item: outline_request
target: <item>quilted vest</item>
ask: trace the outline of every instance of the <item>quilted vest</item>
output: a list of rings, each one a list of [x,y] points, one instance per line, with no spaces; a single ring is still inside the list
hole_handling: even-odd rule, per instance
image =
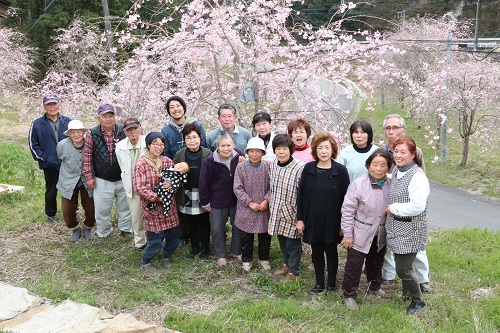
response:
[[[116,143],[126,137],[121,126],[115,125],[114,134],[114,139],[112,155],[110,159],[108,148],[102,132],[101,126],[99,125],[91,129],[93,144],[93,166],[95,177],[114,182],[121,180],[121,170],[118,163],[115,150]]]

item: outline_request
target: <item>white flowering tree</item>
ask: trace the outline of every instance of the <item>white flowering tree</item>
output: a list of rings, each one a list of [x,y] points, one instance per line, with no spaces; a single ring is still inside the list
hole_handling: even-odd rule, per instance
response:
[[[299,115],[310,118],[318,129],[333,130],[332,119],[340,112],[336,99],[336,84],[349,78],[371,91],[371,82],[368,78],[367,65],[372,69],[380,68],[374,56],[389,46],[381,46],[379,35],[369,36],[365,31],[347,35],[340,29],[344,12],[355,7],[353,3],[342,3],[337,13],[337,19],[318,29],[304,24],[296,25],[290,23],[293,12],[292,5],[296,0],[218,1],[195,0],[179,7],[170,1],[137,1],[124,19],[128,29],[113,32],[118,51],[127,50],[131,55],[126,61],[118,62],[113,72],[105,65],[109,59],[96,33],[90,41],[83,37],[75,25],[63,34],[59,42],[59,52],[76,48],[83,61],[58,59],[50,72],[55,83],[68,66],[74,68],[63,76],[71,81],[60,80],[66,97],[79,104],[96,106],[101,101],[112,101],[121,108],[123,117],[130,115],[139,116],[150,123],[152,128],[158,128],[167,121],[163,102],[173,94],[182,96],[187,102],[190,115],[197,117],[209,127],[216,127],[215,111],[220,104],[229,102],[236,105],[242,112],[240,120],[245,127],[249,125],[248,117],[258,111],[267,111],[285,120]],[[88,81],[89,75],[81,69],[91,68],[92,60],[101,77],[110,78],[105,85],[94,79]],[[79,41],[87,46],[87,50],[95,50],[95,54],[88,57],[78,45],[71,44]],[[175,16],[181,17],[178,31],[172,31],[171,26]],[[156,9],[156,16],[149,11],[144,15],[143,4]],[[348,87],[348,97],[360,94]],[[319,83],[324,77],[331,80]],[[76,92],[80,97],[72,98]]]
[[[2,64],[0,67],[0,95],[4,97],[8,101],[11,94],[16,93],[33,84],[33,80],[32,76],[34,71],[33,67],[35,50],[27,44],[26,38],[19,32],[5,27],[0,27],[0,57],[2,60]]]

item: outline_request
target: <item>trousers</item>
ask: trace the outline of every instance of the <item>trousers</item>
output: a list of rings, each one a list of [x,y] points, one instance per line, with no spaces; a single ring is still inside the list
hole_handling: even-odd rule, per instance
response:
[[[76,228],[79,224],[77,217],[78,203],[78,197],[80,197],[80,201],[82,206],[85,213],[85,218],[83,224],[91,229],[95,224],[95,210],[93,198],[90,198],[86,189],[83,185],[82,186],[75,188],[71,199],[68,199],[62,196],[61,203],[61,208],[63,215],[64,220],[68,228]]]
[[[132,232],[131,220],[131,216],[127,200],[127,196],[124,189],[123,184],[121,180],[113,182],[95,177],[96,184],[94,191],[94,197],[95,215],[97,228],[96,232],[99,237],[108,237],[112,232],[113,228],[111,224],[111,215],[113,204],[116,198],[116,208],[118,215],[118,227],[121,231]]]
[[[418,252],[415,259],[413,264],[414,266],[415,274],[419,283],[420,284],[429,282],[429,265],[426,250],[423,250]],[[396,275],[396,270],[395,266],[394,255],[392,251],[388,247],[384,259],[383,270],[382,274],[384,280],[394,280]]]

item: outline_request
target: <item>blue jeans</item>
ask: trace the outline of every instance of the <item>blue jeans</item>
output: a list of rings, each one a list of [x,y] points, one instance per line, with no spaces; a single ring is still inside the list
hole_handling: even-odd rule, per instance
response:
[[[147,232],[147,240],[146,247],[143,252],[142,257],[142,265],[148,264],[158,255],[163,245],[163,250],[162,259],[168,258],[174,253],[178,246],[179,240],[181,233],[181,229],[179,226],[166,230],[159,232]]]
[[[300,238],[294,239],[290,238],[280,235],[277,236],[278,239],[284,262],[287,266],[289,271],[290,272],[297,276],[300,275],[300,265],[302,250],[302,242]]]

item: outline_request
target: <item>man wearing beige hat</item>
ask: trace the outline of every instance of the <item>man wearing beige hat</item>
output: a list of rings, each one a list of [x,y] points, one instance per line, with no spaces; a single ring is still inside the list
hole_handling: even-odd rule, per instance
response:
[[[39,164],[40,169],[44,171],[45,187],[45,212],[48,222],[55,222],[55,217],[57,210],[57,190],[56,185],[58,181],[60,164],[56,150],[57,143],[65,138],[64,133],[67,129],[71,118],[60,114],[61,105],[59,97],[54,94],[48,94],[43,99],[44,115],[34,120],[30,128],[28,140],[31,153],[33,157]]]
[[[62,198],[61,203],[61,208],[64,220],[68,228],[73,229],[69,240],[73,243],[78,242],[82,235],[82,229],[79,224],[77,211],[78,211],[78,197],[85,212],[85,217],[83,223],[83,235],[86,240],[92,239],[92,229],[95,224],[95,214],[93,197],[93,191],[88,185],[83,170],[83,160],[84,136],[88,129],[84,127],[81,121],[77,120],[71,120],[68,125],[68,130],[63,133],[69,137],[57,143],[57,154],[61,164],[57,188],[61,194]]]
[[[126,194],[131,216],[132,224],[132,228],[134,236],[134,250],[139,251],[146,247],[146,232],[142,217],[140,202],[140,197],[136,194],[132,184],[132,177],[135,165],[138,158],[147,152],[145,137],[142,133],[142,129],[141,124],[137,118],[132,117],[126,119],[123,124],[123,129],[127,137],[116,144],[116,154],[121,170],[121,177]]]
[[[116,124],[115,108],[110,104],[102,104],[98,109],[98,117],[99,125],[93,128],[86,134],[84,152],[84,171],[89,187],[94,189],[94,198],[96,225],[97,225],[96,232],[100,240],[105,240],[110,237],[113,229],[111,222],[111,213],[113,204],[116,200],[116,208],[118,215],[118,226],[121,236],[128,237],[132,235],[131,218],[126,194],[121,177],[121,170],[116,157],[116,143],[125,138],[122,126]]]

